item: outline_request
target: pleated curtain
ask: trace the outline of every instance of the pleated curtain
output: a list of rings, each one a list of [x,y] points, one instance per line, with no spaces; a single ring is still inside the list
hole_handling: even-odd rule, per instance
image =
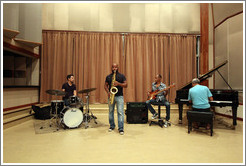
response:
[[[104,90],[105,77],[111,72],[111,66],[114,62],[119,64],[119,71],[126,76],[128,87],[124,89],[124,98],[125,102],[141,102],[147,100],[147,91],[151,89],[151,84],[154,80],[156,74],[162,74],[162,81],[168,86],[173,83],[177,84],[175,88],[170,89],[168,96],[169,102],[174,102],[177,90],[196,76],[196,35],[164,34],[131,34],[123,35],[119,33],[82,32],[64,31],[43,31],[43,43],[41,61],[41,79],[40,102],[49,102],[56,98],[44,92],[49,89],[61,89],[62,84],[66,82],[66,75],[73,73],[75,76],[75,84],[78,91],[89,88],[98,88],[90,94],[90,103],[107,103],[107,96]],[[85,101],[85,96],[79,93],[79,97]]]

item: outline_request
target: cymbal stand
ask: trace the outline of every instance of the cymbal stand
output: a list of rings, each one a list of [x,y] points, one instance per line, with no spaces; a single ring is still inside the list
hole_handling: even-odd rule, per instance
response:
[[[86,96],[86,101],[87,99],[86,104],[85,119],[85,124],[86,122],[85,127],[86,128],[90,127],[88,125],[88,119],[90,122],[90,119],[94,119],[94,121],[96,125],[97,123],[95,119],[97,119],[92,113],[91,111],[91,117],[89,114],[90,110],[89,109],[89,96],[90,98],[89,91]]]
[[[57,131],[59,130],[58,114],[57,111],[57,94],[55,95],[56,97],[56,108],[55,106],[56,110],[55,117],[53,117],[50,119],[50,128],[51,126],[51,120],[54,118],[55,118],[56,122],[55,125],[56,123]],[[51,109],[52,109],[52,108],[51,107]]]

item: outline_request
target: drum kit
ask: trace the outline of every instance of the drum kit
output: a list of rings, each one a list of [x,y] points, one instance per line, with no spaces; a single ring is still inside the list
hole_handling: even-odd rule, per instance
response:
[[[96,90],[96,88],[91,88],[89,89],[80,90],[78,93],[85,94],[86,100],[85,109],[85,113],[83,110],[84,105],[82,99],[77,96],[70,96],[68,100],[69,102],[68,106],[65,106],[63,100],[57,100],[57,96],[63,96],[67,93],[66,92],[58,90],[47,90],[46,93],[56,96],[56,100],[52,100],[51,103],[51,112],[50,127],[51,127],[54,120],[55,120],[55,123],[57,131],[59,130],[60,126],[61,126],[66,129],[67,128],[78,128],[84,121],[85,123],[85,128],[89,128],[88,123],[93,119],[95,123],[96,124],[97,124],[96,119],[97,119],[90,110],[89,107],[89,102],[90,92]]]

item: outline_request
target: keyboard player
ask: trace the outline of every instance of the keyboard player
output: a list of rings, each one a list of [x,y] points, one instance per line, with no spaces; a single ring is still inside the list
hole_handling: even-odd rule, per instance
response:
[[[238,97],[238,92],[237,90],[233,90],[224,77],[220,74],[219,69],[228,63],[228,61],[227,60],[222,63],[218,65],[204,74],[200,76],[199,77],[200,82],[202,82],[206,80],[210,77],[211,77],[213,73],[217,71],[221,77],[228,86],[231,89],[225,88],[227,89],[210,89],[211,92],[213,96],[213,101],[209,102],[212,108],[213,107],[231,107],[232,110],[233,124],[231,127],[233,130],[237,124],[237,108],[239,104]],[[176,96],[175,101],[178,105],[179,109],[179,123],[182,123],[183,105],[184,104],[189,104],[188,97],[188,93],[190,88],[192,88],[192,82],[188,82],[188,83],[176,91]]]
[[[198,78],[194,78],[192,81],[192,87],[189,91],[188,98],[189,102],[192,103],[192,109],[193,111],[210,112],[210,106],[209,101],[213,101],[213,99],[212,94],[207,86],[200,85],[200,80]],[[198,127],[198,124],[195,124],[195,127]],[[209,128],[208,124],[207,126],[207,130]]]

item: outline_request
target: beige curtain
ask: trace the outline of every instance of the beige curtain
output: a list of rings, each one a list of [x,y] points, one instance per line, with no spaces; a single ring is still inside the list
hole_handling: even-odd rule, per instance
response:
[[[126,77],[128,81],[128,87],[129,88],[125,89],[126,101],[146,101],[147,97],[147,91],[151,89],[151,84],[154,80],[155,74],[162,74],[164,83],[169,84],[169,70],[168,51],[167,47],[168,47],[168,36],[161,36],[161,37],[157,34],[131,34],[126,37]]]
[[[119,67],[123,66],[122,47],[122,39],[120,34],[112,33],[97,33],[75,32],[67,32],[45,31],[43,33],[43,50],[41,60],[41,79],[40,102],[48,102],[55,97],[45,93],[45,91],[49,89],[57,89],[61,90],[62,84],[66,82],[66,75],[73,73],[75,76],[75,84],[78,91],[89,88],[98,88],[91,93],[90,100],[91,103],[107,103],[107,96],[104,90],[104,84],[106,76],[111,73],[111,66],[113,62],[119,63]],[[77,95],[83,99],[85,103],[85,96],[81,94]],[[61,97],[57,98],[61,100]]]
[[[170,90],[170,101],[174,102],[176,95],[176,90],[182,88],[182,85],[183,86],[189,82],[191,82],[192,78],[196,77],[196,36],[194,35],[171,35],[170,38],[170,83],[175,83],[176,87]]]
[[[122,39],[120,34],[112,33],[85,33],[81,32],[75,34],[75,48],[74,46],[75,54],[75,58],[73,66],[73,70],[75,75],[77,88],[79,90],[90,88],[98,88],[91,93],[90,102],[93,103],[107,103],[107,96],[105,92],[104,87],[105,80],[107,75],[111,73],[111,66],[113,62],[118,63],[121,71],[122,63],[123,62],[122,57]],[[78,95],[83,98],[82,94]]]
[[[147,91],[151,89],[151,84],[154,80],[155,74],[161,74],[163,77],[162,81],[168,86],[173,83],[176,83],[176,87],[170,90],[168,97],[170,102],[174,102],[176,95],[176,90],[196,76],[196,62],[195,58],[196,52],[196,36],[190,35],[185,36],[181,35],[155,34],[131,34],[125,35],[125,40],[124,45],[121,33],[104,33],[82,32],[70,32],[48,31],[43,31],[43,43],[41,61],[41,79],[40,102],[44,101],[48,102],[55,97],[44,93],[49,89],[61,89],[62,84],[66,82],[66,75],[72,73],[75,75],[75,83],[78,91],[89,88],[98,88],[90,94],[90,103],[107,103],[107,97],[104,88],[105,77],[111,72],[111,66],[113,62],[119,63],[119,71],[125,75],[128,83],[128,88],[124,89],[125,102],[145,101],[147,97]],[[85,96],[79,95],[85,102]]]
[[[162,81],[168,86],[174,83],[176,84],[175,88],[170,89],[167,97],[170,102],[174,102],[176,95],[176,90],[180,88],[185,84],[192,80],[196,75],[196,35],[180,35],[158,34],[129,34],[126,39],[126,76],[128,80],[128,87],[126,90],[126,101],[145,101],[147,96],[146,95],[148,90],[151,90],[151,83],[154,82],[154,77],[158,74],[162,74]]]
[[[40,101],[42,102],[46,101],[47,102],[53,99],[55,99],[55,96],[52,96],[46,93],[45,91],[49,89],[57,89],[61,90],[62,85],[66,80],[66,75],[73,72],[72,71],[73,48],[73,37],[71,33],[65,32],[48,31],[42,33],[43,41],[42,51],[41,62],[41,82],[40,97]],[[58,97],[59,100],[62,97]]]

